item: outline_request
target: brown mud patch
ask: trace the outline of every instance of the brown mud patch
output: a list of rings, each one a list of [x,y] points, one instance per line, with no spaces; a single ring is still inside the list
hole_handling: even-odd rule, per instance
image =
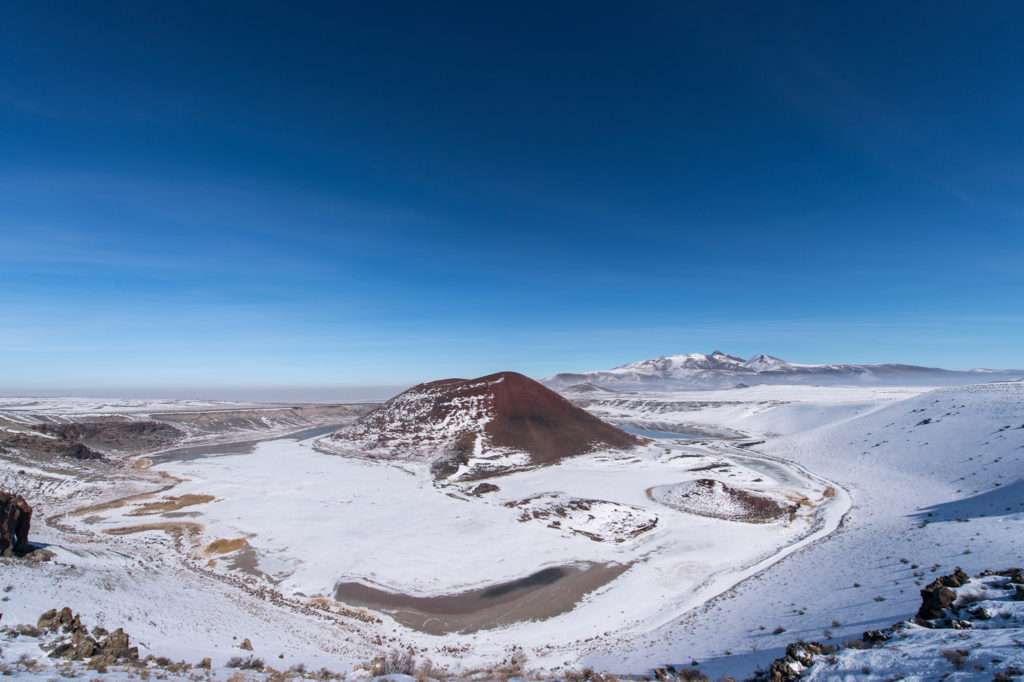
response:
[[[166,484],[152,491],[135,494],[99,503],[78,508],[66,513],[71,516],[85,516],[121,508],[131,503],[149,499],[171,489],[183,480],[159,471],[160,479],[168,482]]]
[[[429,634],[469,633],[527,621],[548,619],[570,611],[588,594],[607,584],[629,569],[630,564],[609,563],[574,565],[547,568],[520,579],[464,592],[433,597],[421,597],[388,591],[356,582],[339,583],[335,588],[335,599],[349,606],[367,608],[387,613],[402,625]]]
[[[229,539],[221,538],[213,541],[206,545],[204,551],[208,554],[226,554],[240,550],[244,547],[248,547],[249,544],[246,538],[239,538]]]
[[[108,535],[123,536],[152,531],[162,531],[174,536],[176,540],[181,540],[185,534],[200,534],[204,526],[200,524],[192,522],[180,522],[159,522],[112,528],[105,531]]]
[[[216,498],[212,495],[194,494],[186,494],[181,496],[172,496],[163,498],[163,500],[156,502],[150,502],[142,505],[128,514],[128,516],[139,516],[160,514],[164,512],[174,512],[186,507],[204,504],[212,501]]]

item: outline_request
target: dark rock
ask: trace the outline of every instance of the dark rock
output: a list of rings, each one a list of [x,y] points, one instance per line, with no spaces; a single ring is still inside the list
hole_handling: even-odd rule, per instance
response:
[[[69,636],[58,640],[47,647],[51,658],[62,658],[70,660],[89,660],[90,667],[97,669],[123,660],[138,661],[138,647],[131,647],[128,635],[120,628],[109,634],[105,629],[98,627],[94,628],[91,635],[86,627],[82,624],[80,616],[72,612],[70,608],[65,607],[59,611],[54,608],[42,614],[38,620],[37,631],[52,632],[60,631]]]
[[[31,546],[28,539],[32,513],[32,507],[19,495],[9,492],[0,491],[0,556],[8,557],[15,556],[23,556],[31,551]]]
[[[943,617],[945,609],[952,605],[956,598],[956,594],[950,586],[959,587],[961,583],[956,575],[954,575],[937,578],[921,590],[922,603],[916,616],[920,620],[933,620]]]
[[[889,640],[893,635],[892,629],[887,628],[885,629],[873,630],[865,631],[862,636],[862,640],[866,643],[871,644],[878,644]]]
[[[813,664],[816,657],[830,653],[835,650],[831,647],[817,642],[810,642],[798,641],[787,646],[785,655],[773,661],[768,670],[758,672],[753,679],[759,682],[790,682],[800,679],[805,669]]]
[[[75,660],[81,660],[90,658],[97,652],[98,646],[96,641],[90,636],[81,632],[75,632],[72,638],[72,643],[73,647],[69,657]]]
[[[105,655],[117,660],[125,659],[130,660],[138,660],[138,651],[137,647],[131,647],[128,635],[121,627],[108,635],[103,642],[101,648],[101,652]]]
[[[37,626],[39,629],[44,631],[57,629],[59,626],[59,611],[52,609],[43,613],[39,618],[37,622]]]
[[[0,442],[3,446],[27,452],[37,456],[69,457],[80,460],[104,460],[103,454],[91,449],[82,443],[29,432],[8,433],[0,432]]]
[[[25,624],[20,624],[15,627],[15,631],[19,636],[39,637],[42,633],[41,629]]]
[[[178,440],[184,433],[170,424],[154,421],[120,421],[98,420],[56,424],[45,424],[38,427],[39,431],[56,437],[66,442],[83,446],[86,449],[76,449],[77,455],[68,450],[67,454],[82,459],[93,459],[101,457],[93,448],[106,452],[129,452],[142,451],[165,446]]]
[[[468,494],[478,497],[490,493],[499,491],[500,489],[497,485],[487,482],[478,484]]]

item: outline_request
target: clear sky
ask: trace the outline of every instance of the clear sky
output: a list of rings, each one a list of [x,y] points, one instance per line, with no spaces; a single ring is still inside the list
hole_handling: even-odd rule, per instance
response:
[[[612,366],[661,354],[721,350],[747,356],[762,351],[796,361],[899,361],[953,367],[1024,366],[1024,8],[1020,3],[308,3],[40,2],[5,2],[0,40],[0,390],[162,387],[377,385],[515,369],[535,376]]]

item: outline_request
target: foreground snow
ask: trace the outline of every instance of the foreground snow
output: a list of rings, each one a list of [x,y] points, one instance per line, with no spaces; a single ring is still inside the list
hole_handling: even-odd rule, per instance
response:
[[[203,526],[189,552],[193,565],[269,587],[298,602],[330,598],[336,584],[355,581],[418,597],[449,594],[519,579],[545,568],[578,564],[621,564],[630,569],[604,587],[583,596],[576,607],[556,617],[441,639],[405,629],[383,614],[384,630],[443,659],[443,648],[466,648],[463,663],[476,664],[500,655],[510,646],[536,647],[535,657],[557,664],[571,658],[580,640],[605,639],[605,633],[644,632],[668,622],[801,542],[826,534],[837,525],[848,504],[842,492],[799,469],[739,452],[721,452],[709,447],[670,444],[574,458],[558,465],[492,479],[501,489],[478,498],[466,494],[471,487],[435,487],[426,465],[407,463],[400,467],[319,453],[306,442],[280,440],[261,443],[252,454],[222,456],[165,465],[158,470],[183,481],[162,496],[87,514],[89,530],[117,534],[110,542],[127,553],[141,542],[164,542],[162,526],[146,532],[149,523]],[[805,500],[798,513],[766,523],[744,523],[683,513],[655,501],[645,491],[655,486],[704,476],[713,464],[732,485],[772,491],[779,499]],[[154,500],[213,499],[163,514],[148,514]],[[215,539],[244,539],[244,549],[222,556],[207,547]],[[394,561],[396,553],[416,560]]]
[[[867,680],[931,680],[936,679],[969,680],[1018,679],[1024,676],[1024,581],[1005,575],[984,575],[954,589],[957,599],[942,619],[922,624],[906,621],[875,635],[881,641],[843,648],[828,656],[819,656],[805,672],[804,679],[821,681],[853,678]]]

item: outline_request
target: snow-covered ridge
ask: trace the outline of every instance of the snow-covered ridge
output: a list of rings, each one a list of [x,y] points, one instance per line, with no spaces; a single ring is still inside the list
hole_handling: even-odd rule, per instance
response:
[[[720,388],[754,384],[904,385],[927,385],[932,386],[976,383],[980,381],[1015,380],[1024,377],[1024,370],[977,370],[959,371],[895,363],[867,364],[834,363],[830,364],[807,364],[791,362],[762,353],[746,359],[717,350],[709,354],[697,353],[670,355],[625,364],[611,369],[574,373],[560,373],[544,379],[544,384],[557,389],[564,389],[581,384],[619,389],[663,390],[693,388]]]
[[[954,574],[939,578],[922,592],[922,606],[915,619],[897,623],[889,628],[866,631],[861,638],[838,650],[813,643],[798,643],[787,648],[787,656],[774,662],[770,671],[755,679],[835,680],[840,679],[888,680],[904,679],[927,680],[955,679],[1008,680],[1024,677],[1024,649],[1021,644],[1024,633],[1024,574],[1018,569],[987,571],[970,579],[958,569]]]

